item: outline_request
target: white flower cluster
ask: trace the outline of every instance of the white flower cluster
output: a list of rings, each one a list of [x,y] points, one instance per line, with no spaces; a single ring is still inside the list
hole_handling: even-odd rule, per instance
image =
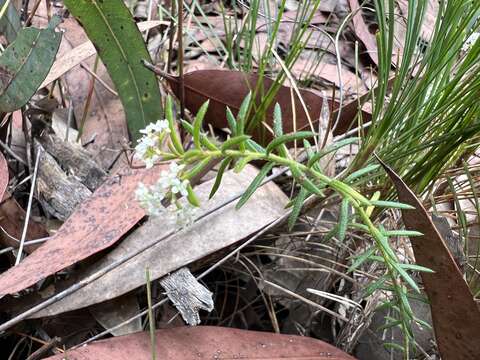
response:
[[[162,139],[164,134],[170,132],[169,125],[167,120],[159,120],[155,123],[151,123],[144,129],[139,132],[145,135],[138,141],[137,147],[136,145],[135,150],[135,156],[140,159],[144,161],[147,168],[153,167],[154,163],[160,159],[160,155],[159,153]]]
[[[136,197],[140,204],[147,212],[150,216],[165,216],[169,219],[174,219],[177,226],[182,228],[190,225],[194,222],[196,210],[188,201],[181,205],[177,200],[177,195],[187,196],[188,192],[187,188],[189,184],[189,180],[181,180],[178,175],[183,169],[185,165],[179,165],[175,162],[171,162],[168,171],[162,171],[160,179],[155,184],[150,187],[140,183],[135,193]],[[169,199],[171,203],[168,207],[163,206],[163,202],[170,193],[171,197]]]

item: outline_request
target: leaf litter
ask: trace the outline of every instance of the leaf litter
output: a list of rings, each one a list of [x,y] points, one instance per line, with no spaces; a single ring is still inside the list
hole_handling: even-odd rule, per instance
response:
[[[118,94],[123,94],[117,78],[112,83],[109,73],[112,63],[95,65],[96,49],[78,23],[61,12],[61,6],[39,3],[29,10],[35,27],[43,28],[54,13],[65,17],[60,27],[65,30],[57,57],[45,79],[33,87],[42,88],[20,113],[25,139],[21,151],[24,164],[19,164],[6,141],[9,168],[4,172],[6,184],[11,183],[0,207],[0,225],[10,236],[4,237],[4,246],[15,246],[25,219],[25,190],[32,158],[30,146],[52,130],[47,126],[51,113],[40,109],[38,95],[55,98],[64,115],[61,137],[77,131],[85,148],[109,175],[105,183],[98,187],[102,180],[88,187],[93,194],[73,209],[72,215],[63,218],[50,209],[42,197],[48,189],[48,177],[34,195],[34,219],[29,219],[27,240],[45,237],[47,242],[27,257],[25,261],[0,275],[1,294],[16,294],[2,298],[2,310],[12,317],[82,281],[95,272],[168,231],[163,219],[147,219],[132,194],[139,180],[149,184],[156,180],[164,165],[149,170],[130,168],[122,154],[136,143],[129,143],[128,121]],[[365,271],[347,274],[349,254],[356,254],[362,247],[357,234],[346,227],[342,245],[330,234],[338,217],[338,204],[327,204],[301,213],[292,233],[277,227],[203,280],[214,295],[214,313],[199,317],[205,323],[281,332],[290,332],[326,339],[340,348],[353,352],[361,334],[373,330],[367,326],[376,300],[370,298],[362,314],[352,312],[344,304],[358,301],[357,282],[367,282],[370,274]],[[272,184],[264,185],[238,213],[226,206],[193,229],[159,242],[137,259],[127,262],[33,315],[41,335],[45,343],[39,350],[53,346],[48,323],[69,318],[70,311],[81,314],[83,324],[91,324],[90,311],[103,327],[116,336],[140,330],[142,309],[145,304],[145,264],[149,265],[153,279],[153,293],[159,324],[166,325],[176,313],[164,303],[156,285],[170,272],[186,266],[196,271],[209,266],[224,253],[286,213],[287,195],[294,196],[298,190],[283,171]],[[312,18],[304,48],[271,103],[263,121],[266,131],[254,133],[254,139],[264,144],[273,125],[273,106],[278,102],[282,108],[284,132],[322,128],[327,149],[334,142],[347,138],[346,132],[359,125],[358,113],[365,123],[371,119],[368,89],[376,89],[376,67],[378,63],[375,27],[366,3],[351,1],[322,1]],[[282,68],[278,64],[271,67],[272,72],[255,75],[262,67],[271,29],[268,17],[278,9],[278,3],[261,4],[253,36],[255,40],[250,71],[246,73],[240,59],[227,57],[221,50],[231,44],[244,51],[249,47],[246,37],[231,38],[222,14],[228,14],[230,25],[237,30],[246,24],[244,17],[250,10],[247,4],[225,8],[215,3],[185,6],[185,53],[182,59],[176,48],[168,50],[169,36],[176,43],[179,36],[171,31],[168,11],[161,2],[154,1],[151,9],[142,1],[128,1],[130,9],[146,22],[136,23],[141,31],[148,30],[147,45],[154,64],[162,69],[162,94],[166,91],[165,82],[180,97],[180,82],[185,86],[185,106],[193,116],[208,98],[211,103],[204,122],[214,142],[231,136],[220,131],[228,125],[224,119],[227,105],[237,116],[244,96],[261,81],[267,91]],[[158,355],[173,351],[173,358],[191,358],[199,354],[207,356],[248,354],[297,358],[300,354],[308,358],[353,358],[334,347],[308,337],[298,338],[213,327],[181,328],[157,331]],[[476,345],[463,341],[475,327],[476,312],[465,322],[471,325],[457,333],[445,329],[459,328],[452,313],[464,319],[467,311],[475,306],[474,299],[445,247],[439,247],[446,264],[438,268],[439,273],[451,271],[449,279],[462,284],[458,297],[460,313],[448,308],[442,315],[437,301],[432,301],[433,323],[440,352],[444,357],[458,351],[468,357]],[[68,358],[120,357],[132,353],[150,359],[152,343],[146,332],[92,343],[93,339],[82,336],[69,344],[91,343],[87,347],[68,352]],[[244,173],[226,172],[224,185],[210,203],[206,201],[212,179],[198,186],[204,212],[244,188],[256,170],[248,165]],[[284,58],[288,52],[300,6],[297,1],[287,1],[274,50]],[[351,144],[331,154],[326,170],[334,176],[347,166],[358,146]],[[399,0],[396,5],[395,57],[401,55],[407,2]],[[90,177],[51,152],[49,147],[48,152],[58,165],[58,173],[82,184]],[[451,299],[434,274],[421,274],[428,296]],[[428,42],[438,9],[436,3],[429,2],[421,36]],[[351,9],[357,12],[336,44],[330,40]],[[435,268],[436,264],[418,260],[419,238],[411,238],[418,265]],[[322,298],[310,295],[306,288],[315,288],[316,293],[338,293],[339,297]],[[330,119],[321,118],[324,98],[318,90],[327,96]],[[0,72],[4,84],[10,82],[14,75],[9,69]],[[342,61],[342,78],[338,77],[337,50]],[[360,59],[355,58],[355,39],[360,41]],[[5,45],[13,41],[15,35],[10,26]],[[432,354],[437,353],[420,340],[423,349]],[[127,309],[123,314],[113,311],[122,305]],[[114,326],[123,321],[130,322],[119,330]],[[177,76],[181,62],[186,75]],[[214,176],[219,167],[212,163],[214,170],[206,176]],[[424,215],[422,225],[431,230]],[[189,148],[189,136],[184,136],[185,146]],[[331,123],[340,112],[339,124]],[[308,116],[300,100],[305,101]],[[368,271],[379,274],[372,266]],[[324,309],[323,318],[317,309]]]

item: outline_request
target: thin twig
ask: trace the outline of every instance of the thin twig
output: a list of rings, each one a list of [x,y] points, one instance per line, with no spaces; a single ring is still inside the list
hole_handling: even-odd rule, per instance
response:
[[[37,151],[37,155],[35,163],[33,176],[31,182],[31,187],[27,207],[25,220],[19,247],[18,252],[15,263],[15,266],[17,266],[21,259],[24,246],[25,239],[27,234],[28,226],[33,198],[34,188],[35,190],[36,179],[38,171],[40,156],[42,150],[40,146]]]
[[[32,11],[29,15],[26,21],[25,22],[25,27],[27,27],[31,25],[32,20],[35,15],[38,8],[41,2],[41,0],[37,0],[34,5],[32,9]],[[29,9],[24,10],[27,12],[28,10]]]
[[[18,155],[6,144],[2,141],[0,139],[0,146],[11,156],[16,160],[22,164],[26,166],[28,166],[28,164]]]
[[[179,90],[180,112],[180,118],[183,119],[185,118],[185,100],[184,77],[184,73],[183,64],[184,60],[183,37],[183,0],[178,0],[178,33],[177,37],[178,45],[178,58],[177,62],[179,75]]]
[[[115,96],[116,96],[120,95],[113,89],[104,81],[94,72],[86,65],[83,63],[81,63],[80,66],[98,81],[98,83],[102,85],[105,89]]]

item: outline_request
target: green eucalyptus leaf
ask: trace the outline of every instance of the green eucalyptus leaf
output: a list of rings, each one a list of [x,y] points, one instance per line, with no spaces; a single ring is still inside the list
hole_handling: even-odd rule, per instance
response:
[[[9,43],[12,43],[16,38],[21,28],[21,23],[18,11],[12,3],[11,0],[7,6],[4,13],[0,18],[0,34],[4,35]],[[7,0],[0,0],[0,11],[3,10]]]
[[[140,135],[139,131],[149,123],[162,117],[161,100],[157,80],[154,74],[143,65],[142,60],[150,61],[150,57],[140,32],[137,27],[131,14],[122,0],[97,1],[87,0],[64,0],[65,5],[72,14],[82,25],[89,38],[93,42],[102,61],[105,65],[120,97],[125,111],[129,130],[133,140],[139,139]]]
[[[59,17],[53,17],[46,29],[41,30],[34,28],[25,28],[20,31],[15,41],[8,46],[0,57],[0,112],[11,112],[20,108],[26,104],[35,93],[47,75],[53,63],[60,44],[62,33],[55,31],[55,28],[61,21]]]

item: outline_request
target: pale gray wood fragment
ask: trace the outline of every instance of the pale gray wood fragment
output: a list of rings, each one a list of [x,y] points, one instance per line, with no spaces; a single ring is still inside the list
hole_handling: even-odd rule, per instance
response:
[[[78,180],[75,176],[66,174],[51,155],[37,142],[37,151],[42,148],[39,163],[37,185],[38,198],[45,210],[59,219],[64,221],[68,218],[75,208],[92,194],[90,190]]]
[[[160,284],[165,290],[168,297],[172,302],[180,313],[187,324],[194,326],[200,324],[199,310],[204,310],[209,312],[213,310],[214,304],[212,296],[213,294],[205,287],[197,281],[188,268],[184,267],[160,279]]]
[[[90,153],[77,144],[70,143],[63,140],[53,134],[48,134],[44,133],[38,140],[49,154],[53,156],[60,166],[67,171],[68,175],[74,176],[91,191],[93,191],[103,183],[107,174],[92,158]]]

